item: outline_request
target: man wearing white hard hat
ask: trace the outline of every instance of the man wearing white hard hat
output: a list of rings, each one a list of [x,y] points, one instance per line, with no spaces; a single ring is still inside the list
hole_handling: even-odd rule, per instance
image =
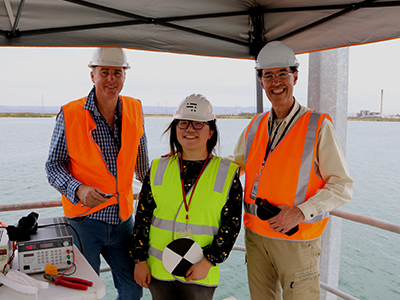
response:
[[[298,70],[299,64],[292,49],[282,42],[274,41],[265,45],[257,57],[256,68],[259,80],[272,106],[269,112],[258,114],[254,117],[239,139],[234,152],[234,160],[244,168],[245,176],[244,217],[247,267],[251,299],[316,300],[320,300],[319,257],[321,249],[320,238],[329,219],[330,211],[350,201],[353,190],[353,182],[350,176],[343,153],[329,115],[311,110],[299,104],[293,93],[299,74]]]
[[[61,193],[64,213],[69,223],[73,228],[72,232],[75,243],[96,272],[100,273],[100,253],[110,266],[119,300],[130,299],[141,299],[143,289],[133,280],[134,266],[129,255],[129,239],[132,233],[134,223],[132,215],[133,209],[133,194],[132,185],[135,173],[138,180],[143,181],[149,167],[146,136],[144,129],[142,106],[140,100],[118,94],[123,90],[126,74],[126,70],[130,68],[123,50],[119,48],[97,48],[89,64],[91,70],[90,75],[94,86],[87,96],[64,105],[58,114],[46,166],[46,170],[49,183]]]
[[[239,179],[238,166],[213,154],[219,136],[212,104],[203,96],[192,94],[184,99],[179,105],[169,126],[166,131],[170,134],[170,154],[154,160],[141,190],[133,238],[132,256],[135,260],[135,279],[139,285],[150,289],[153,300],[211,300],[219,281],[219,265],[227,259],[238,235],[241,225],[242,201],[242,187]]]

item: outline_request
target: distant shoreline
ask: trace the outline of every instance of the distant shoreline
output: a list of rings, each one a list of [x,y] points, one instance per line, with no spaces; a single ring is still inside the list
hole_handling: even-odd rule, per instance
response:
[[[42,113],[22,112],[18,112],[16,113],[0,113],[0,118],[51,118],[56,117],[57,114],[53,113]],[[241,113],[237,115],[216,115],[217,119],[250,119],[256,114],[250,113]],[[144,117],[160,118],[165,117],[163,118],[168,117],[172,118],[172,114],[144,114]]]
[[[255,114],[253,113],[241,113],[236,115],[226,114],[217,114],[216,117],[218,119],[251,119],[253,118]],[[171,114],[144,114],[144,117],[148,117],[161,118],[168,117],[172,118],[174,116]]]
[[[350,121],[372,121],[379,122],[400,122],[400,118],[382,118],[378,117],[372,118],[362,117],[364,118],[354,117],[348,117],[347,120]]]
[[[58,114],[52,113],[36,113],[26,112],[10,113],[6,112],[8,113],[0,113],[0,118],[47,118],[54,117]]]
[[[20,112],[16,113],[0,113],[0,118],[51,118],[56,117],[57,114],[51,113],[37,113]],[[347,120],[350,121],[361,121],[390,122],[400,122],[400,118],[370,118],[348,117]],[[241,114],[233,115],[225,114],[217,115],[217,119],[250,119],[256,114],[252,113],[239,113]],[[172,118],[172,114],[146,114],[143,116],[150,118],[155,118],[168,117]]]

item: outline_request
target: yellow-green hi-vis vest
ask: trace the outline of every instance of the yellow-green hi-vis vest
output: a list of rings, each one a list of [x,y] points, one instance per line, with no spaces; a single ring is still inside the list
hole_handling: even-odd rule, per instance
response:
[[[157,279],[166,281],[179,280],[186,283],[183,277],[174,276],[165,269],[162,262],[162,252],[169,243],[174,240],[174,233],[186,229],[186,212],[183,200],[180,173],[179,160],[176,156],[156,159],[152,161],[150,176],[151,188],[156,204],[150,229],[149,240],[149,257],[147,261],[151,271],[151,275]],[[226,160],[214,156],[209,162],[199,179],[189,207],[189,213],[188,226],[191,230],[193,238],[202,248],[212,243],[213,237],[218,233],[222,208],[226,203],[233,180],[239,166]],[[213,266],[205,279],[190,282],[206,286],[217,286],[219,281],[219,266]],[[189,200],[192,190],[186,196]]]

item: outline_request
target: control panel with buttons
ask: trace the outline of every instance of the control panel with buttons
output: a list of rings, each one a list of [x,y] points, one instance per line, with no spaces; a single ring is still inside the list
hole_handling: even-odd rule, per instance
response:
[[[30,241],[17,242],[18,252],[18,262],[20,271],[28,274],[35,273],[44,272],[47,264],[55,265],[59,269],[65,269],[71,266],[74,262],[73,251],[73,239],[68,226],[64,217],[59,218],[53,218],[39,219],[38,221],[39,227],[36,234],[32,235]],[[45,225],[45,227],[41,227],[41,225]]]

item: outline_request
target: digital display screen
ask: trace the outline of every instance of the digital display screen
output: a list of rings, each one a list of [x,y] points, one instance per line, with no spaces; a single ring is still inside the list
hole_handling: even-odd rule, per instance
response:
[[[33,250],[37,249],[37,245],[33,244],[29,245],[27,245],[21,248],[24,248],[21,250]]]
[[[35,255],[32,253],[27,253],[29,254],[24,254],[23,257],[31,257]]]
[[[3,249],[0,250],[0,255],[6,255],[7,254],[7,250]]]
[[[41,249],[54,247],[54,243],[42,243],[44,244],[40,244],[40,247]]]

